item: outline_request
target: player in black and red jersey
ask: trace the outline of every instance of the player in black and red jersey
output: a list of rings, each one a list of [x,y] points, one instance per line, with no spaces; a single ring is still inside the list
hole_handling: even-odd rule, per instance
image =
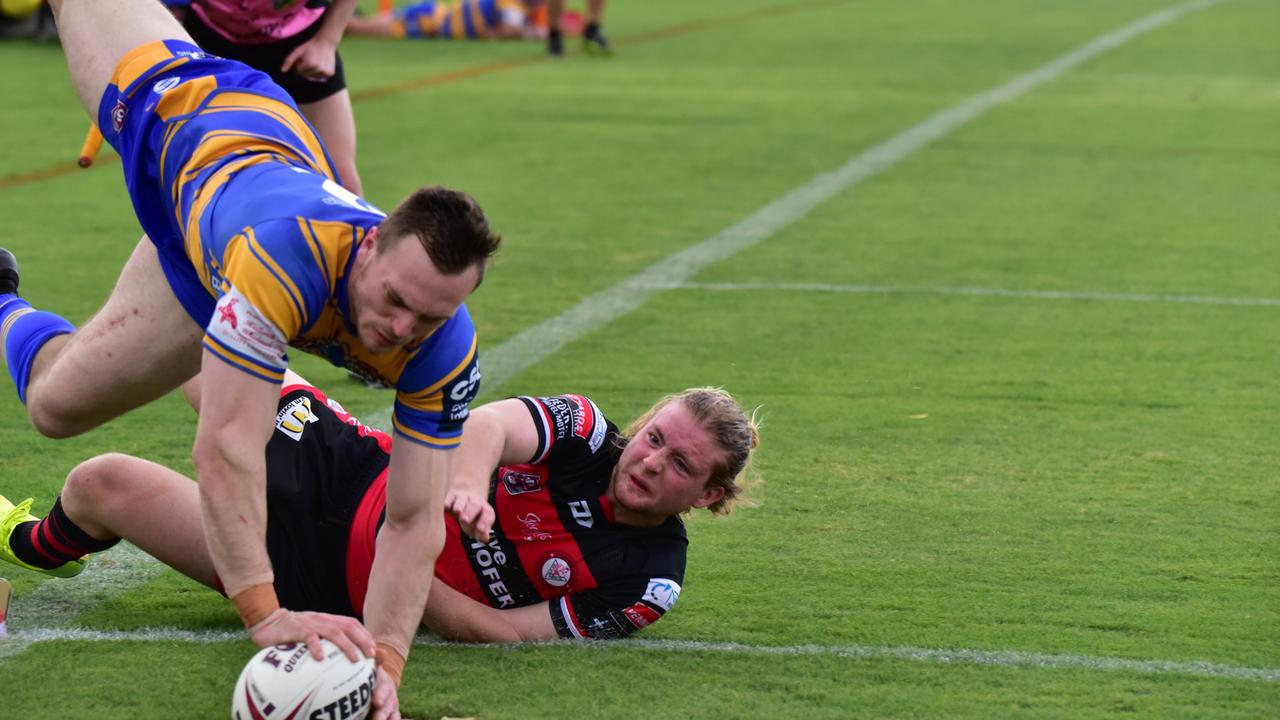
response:
[[[586,396],[517,397],[478,407],[467,422],[454,467],[455,476],[445,500],[446,544],[434,567],[434,581],[422,622],[441,636],[470,641],[544,640],[559,637],[620,638],[659,619],[678,598],[684,578],[687,537],[679,515],[696,507],[727,513],[741,491],[739,480],[759,439],[754,424],[726,392],[702,387],[664,398],[622,433]],[[276,571],[275,588],[285,606],[360,617],[386,502],[385,487],[392,438],[353,419],[340,405],[294,375],[281,392],[275,430],[267,448],[268,503],[267,548]],[[62,565],[113,545],[122,537],[199,582],[221,589],[203,536],[197,486],[174,471],[138,458],[112,453],[89,460],[72,471],[55,506],[44,521],[29,515],[29,500],[0,519],[0,558],[55,576]]]

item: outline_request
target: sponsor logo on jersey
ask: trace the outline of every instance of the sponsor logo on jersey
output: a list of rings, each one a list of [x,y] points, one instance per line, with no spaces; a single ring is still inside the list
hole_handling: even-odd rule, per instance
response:
[[[503,471],[502,480],[505,488],[510,495],[515,495],[538,492],[542,489],[542,478],[535,474],[521,472],[515,470],[507,469]]]
[[[587,500],[577,500],[569,503],[569,507],[576,522],[581,526],[589,529],[593,527],[594,523],[594,519],[591,509]]]
[[[651,578],[642,599],[660,608],[665,612],[670,610],[677,600],[681,591],[680,584],[671,579],[659,578]]]
[[[596,639],[620,639],[626,636],[626,632],[620,623],[620,619],[616,617],[616,613],[610,612],[608,620],[604,617],[596,617],[585,625],[586,634],[590,637]]]
[[[642,602],[638,602],[633,605],[622,610],[623,613],[634,626],[638,629],[643,628],[659,619],[662,616],[650,606]]]
[[[572,568],[569,562],[563,557],[553,554],[542,563],[541,570],[542,579],[549,585],[556,588],[562,588],[569,584],[572,574]]]
[[[531,542],[537,540],[548,540],[552,539],[552,535],[543,531],[540,526],[542,519],[536,514],[532,512],[528,512],[521,515],[516,516],[517,521],[524,525],[527,532],[522,538],[527,542]]]
[[[542,404],[547,410],[553,424],[552,437],[557,439],[570,437],[572,431],[573,413],[569,404],[563,397],[546,397],[541,399]]]
[[[353,208],[376,214],[385,218],[384,213],[364,200],[332,180],[326,178],[322,184],[322,189],[343,204]],[[303,174],[310,171],[299,169]]]
[[[216,312],[207,329],[208,333],[235,350],[269,366],[278,366],[283,364],[287,345],[283,333],[241,294],[233,287],[218,300]]]
[[[577,408],[572,412],[572,433],[587,442],[593,453],[598,451],[603,442],[605,434],[605,425],[598,407],[589,399],[580,395],[569,395],[567,396]]]
[[[449,407],[449,419],[455,421],[463,421],[469,416],[469,405],[478,392],[481,376],[479,367],[473,359],[469,373],[456,377],[452,389],[448,391]]]
[[[238,318],[235,310],[235,306],[240,299],[232,297],[218,307],[217,310],[219,316],[218,321],[221,324],[229,324],[232,329],[238,329]]]
[[[152,91],[157,94],[162,94],[174,88],[182,82],[182,79],[178,77],[169,77],[155,83],[152,88]]]
[[[276,428],[282,433],[295,441],[300,441],[306,425],[320,421],[312,410],[309,396],[296,398],[288,403],[277,413]]]
[[[122,130],[128,110],[126,105],[122,99],[119,99],[111,111],[112,126],[115,132],[119,133]]]
[[[494,603],[500,608],[513,606],[515,601],[501,576],[500,568],[506,566],[507,558],[501,546],[498,538],[494,537],[487,543],[473,540],[470,544],[469,550],[473,563],[477,567],[487,593]]]

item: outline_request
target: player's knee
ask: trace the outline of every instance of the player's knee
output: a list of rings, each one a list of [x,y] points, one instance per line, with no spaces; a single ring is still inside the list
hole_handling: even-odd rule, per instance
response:
[[[62,490],[62,500],[68,511],[74,513],[76,508],[100,508],[123,494],[129,474],[128,467],[129,457],[115,452],[95,457],[78,465],[68,474]]]

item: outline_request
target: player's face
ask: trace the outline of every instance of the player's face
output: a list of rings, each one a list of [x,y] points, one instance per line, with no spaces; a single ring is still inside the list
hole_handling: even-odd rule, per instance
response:
[[[618,521],[639,526],[658,525],[668,517],[690,509],[710,506],[724,496],[724,489],[718,485],[708,487],[711,470],[724,454],[710,434],[696,422],[688,410],[677,401],[665,406],[628,442],[614,471],[608,493]]]
[[[379,247],[376,233],[371,233],[362,244],[348,289],[350,312],[361,343],[373,353],[385,353],[404,346],[431,333],[454,315],[479,281],[479,270],[476,266],[456,275],[446,275],[439,271],[416,239],[406,238],[390,247]]]

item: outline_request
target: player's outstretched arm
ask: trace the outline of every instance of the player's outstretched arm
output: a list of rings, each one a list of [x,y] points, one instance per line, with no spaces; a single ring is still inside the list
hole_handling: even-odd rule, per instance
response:
[[[444,542],[444,529],[442,517],[445,489],[451,469],[452,452],[431,448],[398,435],[390,460],[386,486],[386,517],[378,535],[364,614],[366,625],[377,641],[379,666],[388,670],[397,685],[428,596],[434,566]]]
[[[477,540],[488,542],[495,517],[494,510],[488,503],[489,481],[494,469],[500,465],[528,462],[537,448],[537,427],[521,400],[507,399],[482,406],[473,410],[464,427],[463,439],[455,454],[453,473],[444,508],[454,515],[466,533]]]
[[[322,657],[319,638],[330,639],[352,658],[373,653],[373,638],[355,619],[318,613],[292,612],[280,608],[272,585],[273,574],[266,548],[265,447],[273,426],[279,386],[236,369],[206,350],[203,357],[200,416],[193,456],[199,484],[201,513],[210,556],[228,595],[236,605],[255,642],[261,646],[293,641],[306,641],[317,659]]]
[[[496,609],[470,598],[437,579],[433,584],[421,622],[435,634],[447,639],[462,642],[495,643],[533,642],[555,640],[558,636],[551,619],[547,602],[511,609]]]

